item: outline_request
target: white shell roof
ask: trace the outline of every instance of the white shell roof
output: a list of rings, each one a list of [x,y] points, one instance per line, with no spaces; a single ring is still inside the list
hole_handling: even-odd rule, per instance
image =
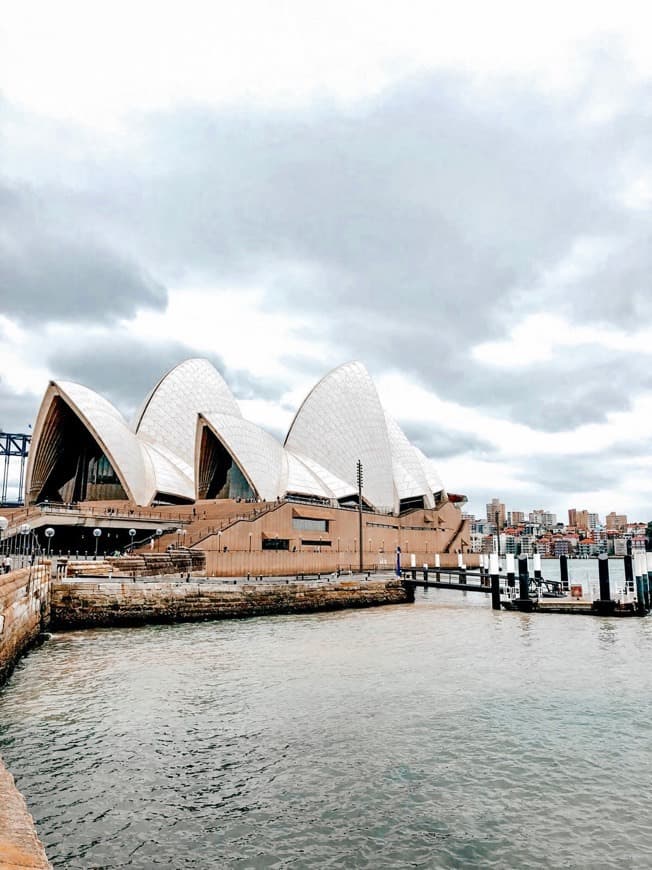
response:
[[[430,488],[430,492],[437,493],[445,491],[443,483],[433,463],[418,447],[413,447],[420,461]]]
[[[135,423],[135,430],[140,438],[157,446],[161,445],[176,457],[180,469],[194,480],[194,465],[195,441],[198,413],[209,411],[241,417],[241,412],[227,384],[211,363],[204,359],[189,359],[175,367],[165,375],[150,394]]]
[[[290,451],[286,451],[287,455],[300,463],[314,478],[318,480],[325,497],[338,499],[346,497],[357,493],[357,487],[343,481],[319,464],[310,458],[303,455],[295,454]],[[298,487],[298,481],[291,479],[288,484],[287,491],[299,493],[302,491]]]
[[[362,462],[364,477],[363,493],[366,499],[377,508],[396,508],[392,470],[392,459],[384,412],[374,384],[365,367],[360,362],[351,362],[337,368],[324,377],[307,396],[296,415],[288,433],[285,444],[287,449],[312,459],[355,488],[357,459]]]
[[[178,467],[178,462],[174,462],[174,457],[170,457],[169,452],[162,446],[155,446],[145,442],[140,442],[142,448],[148,456],[153,466],[157,493],[177,496],[191,500],[195,499],[195,490],[193,477],[186,474]]]
[[[288,477],[285,489],[285,492],[299,495],[312,496],[329,499],[335,498],[334,493],[325,486],[323,482],[315,475],[299,457],[289,451],[285,451],[288,463]]]
[[[443,490],[443,485],[431,461],[409,441],[396,422],[383,411],[374,383],[363,364],[355,361],[336,368],[317,383],[298,410],[283,446],[261,427],[245,420],[225,381],[206,359],[189,359],[165,375],[150,394],[134,424],[135,434],[115,407],[91,389],[69,382],[51,382],[39,411],[27,471],[28,487],[41,429],[54,396],[60,394],[87,427],[107,455],[128,496],[138,504],[147,505],[158,492],[190,499],[195,497],[195,476],[202,425],[208,425],[233,457],[259,497],[270,501],[290,493],[339,500],[357,493],[356,464],[360,458],[364,473],[363,497],[376,508],[397,510],[401,499],[423,495],[426,508],[434,504],[433,494]]]
[[[156,488],[154,468],[149,458],[144,452],[138,440],[120,413],[111,403],[95,392],[81,385],[72,382],[58,381],[53,383],[55,390],[52,395],[60,394],[85,425],[105,453],[119,478],[128,496],[138,504],[144,505],[150,502],[154,495]]]
[[[265,500],[273,500],[284,492],[284,485],[288,478],[287,459],[282,445],[271,435],[257,425],[238,416],[208,412],[200,415],[197,438],[198,444],[203,420],[207,424],[229,452],[258,496]],[[197,461],[199,461],[199,450],[197,450]]]
[[[394,483],[399,500],[417,496],[424,496],[424,507],[434,507],[434,501],[421,459],[415,449],[394,419],[386,414],[386,421],[392,456]]]

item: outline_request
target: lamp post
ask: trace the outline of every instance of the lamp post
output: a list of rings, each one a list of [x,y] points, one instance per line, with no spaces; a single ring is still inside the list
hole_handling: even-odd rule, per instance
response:
[[[157,540],[157,552],[161,551],[160,550],[160,538],[163,534],[163,530],[159,528],[158,527],[155,531],[156,536]]]
[[[357,459],[356,472],[358,491],[358,512],[359,526],[358,530],[359,546],[359,567],[360,573],[363,573],[363,548],[362,525],[362,497],[363,475],[363,467],[360,459]]]
[[[130,552],[133,547],[134,541],[134,539],[136,535],[136,530],[132,528],[128,530],[128,533],[130,537],[130,544],[129,546]]]
[[[249,552],[253,551],[252,550],[252,534],[250,531],[249,536]]]
[[[217,534],[218,536],[218,551],[221,552],[221,544],[222,530],[218,530]]]
[[[21,525],[19,530],[22,537],[20,551],[24,559],[27,555],[27,537],[31,531],[31,527],[26,523]]]
[[[499,513],[498,509],[495,513],[496,536],[497,548],[497,554],[500,558],[500,530]]]
[[[47,555],[49,558],[50,554],[51,544],[51,540],[55,533],[55,530],[51,527],[47,527],[44,533],[47,540]]]
[[[93,535],[95,539],[95,549],[94,556],[95,560],[97,560],[99,540],[102,534],[102,530],[98,528],[93,529]]]
[[[0,545],[2,542],[2,538],[3,532],[7,529],[8,525],[8,519],[5,517],[0,517]]]

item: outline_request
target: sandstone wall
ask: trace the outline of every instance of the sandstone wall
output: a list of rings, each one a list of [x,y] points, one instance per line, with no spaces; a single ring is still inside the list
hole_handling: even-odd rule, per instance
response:
[[[32,868],[38,870],[51,867],[36,832],[32,818],[27,809],[24,799],[16,787],[13,778],[0,759],[0,868],[19,870],[23,868]]]
[[[348,581],[230,585],[206,582],[187,582],[147,583],[138,581],[93,583],[69,580],[54,584],[52,591],[51,623],[53,628],[65,629],[98,626],[110,626],[130,624],[232,618],[281,613],[298,613],[373,606],[407,602],[409,597],[402,585],[394,580]]]
[[[50,567],[47,563],[0,575],[0,684],[6,679],[16,661],[23,651],[36,640],[43,627],[48,623],[50,602],[49,589],[50,579],[49,575]]]

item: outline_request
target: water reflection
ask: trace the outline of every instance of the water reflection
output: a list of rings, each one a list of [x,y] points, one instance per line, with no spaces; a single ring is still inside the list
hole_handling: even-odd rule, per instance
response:
[[[177,868],[284,867],[598,867],[649,866],[649,814],[642,798],[652,775],[652,754],[642,739],[652,715],[651,620],[614,620],[492,612],[485,596],[437,591],[409,606],[311,616],[61,634],[22,661],[0,698],[0,748],[28,799],[55,867],[151,868],[160,864]],[[611,794],[627,812],[603,812]]]

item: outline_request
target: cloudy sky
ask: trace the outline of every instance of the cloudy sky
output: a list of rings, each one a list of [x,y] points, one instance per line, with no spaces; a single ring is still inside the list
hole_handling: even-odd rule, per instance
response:
[[[251,419],[282,435],[307,389],[327,370],[350,359],[362,359],[376,380],[382,399],[415,443],[436,461],[448,490],[467,493],[476,513],[495,495],[514,509],[545,507],[564,515],[569,506],[652,519],[652,251],[650,244],[652,193],[652,24],[642,3],[507,3],[274,0],[7,3],[0,24],[0,428],[26,432],[50,377],[76,380],[104,393],[129,417],[162,372],[188,356],[207,356],[221,369]]]

